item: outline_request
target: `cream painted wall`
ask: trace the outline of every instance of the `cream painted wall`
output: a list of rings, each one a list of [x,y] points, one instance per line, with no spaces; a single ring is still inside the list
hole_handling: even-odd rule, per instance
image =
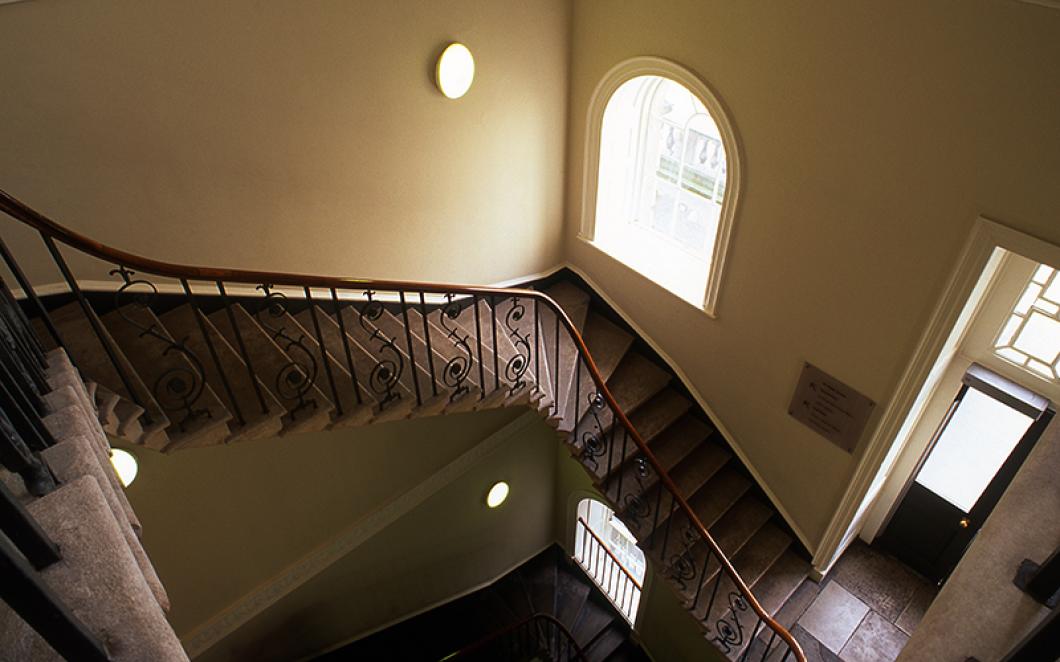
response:
[[[811,361],[883,404],[890,398],[977,215],[984,214],[1054,243],[1060,243],[1060,98],[1054,63],[1060,61],[1060,11],[1004,0],[861,3],[839,0],[792,3],[685,0],[578,0],[573,19],[566,248],[569,260],[585,272],[687,375],[813,545],[820,539],[849,479],[856,457],[839,450],[787,416],[786,409],[803,360]],[[575,237],[580,223],[585,114],[594,86],[615,63],[636,55],[662,55],[690,68],[716,90],[730,112],[742,142],[746,179],[715,321]]]
[[[569,13],[565,0],[497,1],[253,0],[121,0],[70,2],[39,0],[0,7],[0,187],[59,221],[101,241],[159,259],[199,264],[365,277],[493,282],[546,270],[560,260]],[[457,102],[447,100],[433,87],[433,60],[451,39],[466,41],[478,59],[478,76],[467,97]],[[58,279],[40,250],[23,264],[40,283]],[[0,221],[5,240],[20,245],[34,237],[8,231],[14,221]]]

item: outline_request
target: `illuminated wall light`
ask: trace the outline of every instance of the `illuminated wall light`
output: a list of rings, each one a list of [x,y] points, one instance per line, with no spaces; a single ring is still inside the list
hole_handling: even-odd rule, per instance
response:
[[[486,503],[489,508],[496,508],[505,502],[510,492],[509,484],[503,481],[499,481],[492,486],[489,491],[486,498]]]
[[[138,471],[138,463],[134,455],[122,449],[112,448],[110,452],[111,454],[111,462],[123,486],[128,487],[136,478]]]
[[[465,45],[458,43],[453,43],[445,48],[438,60],[436,70],[436,84],[444,95],[451,99],[456,99],[465,95],[473,82],[475,71],[475,61],[470,51]]]

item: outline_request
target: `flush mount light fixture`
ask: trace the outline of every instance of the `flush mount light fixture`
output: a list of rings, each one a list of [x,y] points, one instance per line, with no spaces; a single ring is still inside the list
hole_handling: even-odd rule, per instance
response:
[[[496,508],[505,502],[508,496],[510,489],[508,483],[503,481],[499,481],[492,486],[489,491],[486,498],[486,503],[489,508]]]
[[[138,471],[138,463],[134,455],[122,449],[112,448],[110,452],[111,458],[111,462],[123,486],[128,487],[136,478]]]
[[[444,50],[438,60],[436,68],[436,83],[442,93],[450,99],[456,99],[465,95],[469,89],[474,79],[475,67],[474,59],[469,49],[461,43],[451,43]]]

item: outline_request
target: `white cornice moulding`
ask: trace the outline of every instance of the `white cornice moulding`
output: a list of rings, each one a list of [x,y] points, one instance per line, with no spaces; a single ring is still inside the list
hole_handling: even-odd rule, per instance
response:
[[[323,571],[461,476],[483,459],[508,442],[539,418],[535,412],[529,410],[406,492],[360,520],[330,540],[325,542],[215,615],[182,638],[182,644],[191,659],[197,657],[266,609]]]

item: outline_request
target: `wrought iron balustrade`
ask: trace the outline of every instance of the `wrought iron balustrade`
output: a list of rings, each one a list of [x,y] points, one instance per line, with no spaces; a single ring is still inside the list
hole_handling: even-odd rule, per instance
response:
[[[783,659],[806,660],[794,638],[764,610],[610,392],[580,333],[559,305],[536,290],[403,281],[361,279],[178,265],[145,258],[103,245],[60,225],[0,191],[0,211],[37,231],[129,398],[144,410],[144,420],[171,419],[189,426],[203,424],[201,374],[210,369],[221,377],[214,388],[227,394],[234,425],[243,425],[252,415],[233,393],[237,376],[254,386],[256,407],[270,411],[262,384],[273,385],[286,402],[292,420],[316,415],[315,391],[331,396],[336,426],[352,414],[343,403],[371,407],[378,415],[402,406],[444,409],[486,402],[505,403],[517,398],[552,398],[551,414],[561,415],[561,373],[571,376],[575,395],[571,442],[583,463],[605,476],[615,476],[618,484],[608,493],[617,513],[633,531],[650,531],[638,541],[643,550],[663,562],[661,573],[696,590],[688,605],[721,649],[746,657],[759,634],[767,645],[763,658],[784,648]],[[159,381],[145,389],[139,386],[59,246],[104,262],[117,278],[114,291],[131,290],[131,283],[191,305],[198,325],[198,351],[193,351],[188,338],[161,338],[157,355],[181,355],[192,368],[176,383]],[[16,260],[0,238],[0,256],[17,279],[25,305],[55,344],[66,346],[55,322]],[[258,366],[245,338],[243,316],[259,321],[292,356],[288,366]],[[245,376],[225,369],[207,322],[219,318],[227,321],[233,346],[245,367]],[[325,315],[339,325],[338,341],[329,343],[320,323]],[[309,321],[299,334],[284,326],[292,312]],[[629,459],[637,470],[630,479],[618,468]],[[630,481],[640,486],[650,481],[659,488],[643,494]],[[150,311],[150,295],[134,303]],[[151,325],[140,325],[142,334],[154,335]],[[573,356],[572,365],[561,365],[563,354]]]

